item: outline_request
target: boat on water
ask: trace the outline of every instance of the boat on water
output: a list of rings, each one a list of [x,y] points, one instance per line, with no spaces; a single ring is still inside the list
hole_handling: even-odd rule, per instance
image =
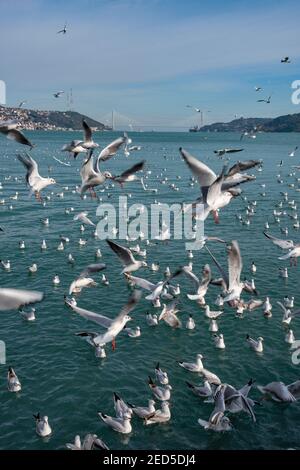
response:
[[[200,131],[200,127],[198,125],[191,127],[189,130],[189,132],[199,132]]]

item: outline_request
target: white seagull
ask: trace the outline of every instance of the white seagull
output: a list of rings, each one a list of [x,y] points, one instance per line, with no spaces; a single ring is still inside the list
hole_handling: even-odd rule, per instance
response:
[[[34,193],[37,199],[41,200],[40,192],[49,185],[56,184],[56,181],[52,178],[47,177],[47,178],[40,176],[38,169],[38,165],[34,159],[30,155],[26,154],[26,157],[19,155],[17,157],[19,160],[25,167],[27,171],[26,176],[26,181],[30,189],[30,197]]]
[[[140,299],[141,297],[141,293],[135,290],[132,295],[129,299],[127,303],[121,310],[118,316],[112,319],[100,314],[80,308],[76,306],[70,301],[66,301],[67,305],[69,305],[73,311],[77,313],[86,319],[94,322],[101,326],[107,330],[104,334],[100,334],[93,339],[95,344],[103,346],[107,343],[111,342],[114,350],[116,346],[115,340],[117,336],[124,328],[127,322],[131,320],[129,314],[134,308]]]

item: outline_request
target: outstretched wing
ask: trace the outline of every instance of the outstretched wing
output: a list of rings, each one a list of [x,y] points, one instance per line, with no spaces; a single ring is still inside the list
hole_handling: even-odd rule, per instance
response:
[[[98,157],[98,160],[105,161],[107,160],[116,154],[120,147],[125,143],[126,139],[127,138],[121,137],[120,137],[112,142],[101,151]]]
[[[116,319],[120,319],[129,314],[135,307],[140,300],[142,296],[142,292],[138,290],[134,290],[127,303],[125,304],[116,318]]]
[[[92,132],[90,127],[84,119],[82,122],[82,124],[83,128],[85,137],[85,141],[90,141],[92,138]]]
[[[205,245],[205,249],[207,250],[211,257],[218,269],[225,283],[227,288],[228,288],[229,284],[229,280],[227,275],[226,273],[220,264],[210,250],[207,246],[208,245]]]
[[[231,245],[229,249],[228,258],[229,285],[229,290],[233,289],[234,287],[240,283],[240,276],[242,269],[242,260],[238,243],[235,239],[234,241],[231,242]]]
[[[13,310],[18,309],[23,306],[29,304],[39,302],[43,299],[44,295],[42,292],[26,290],[22,290],[9,288],[0,288],[0,311]]]
[[[182,148],[179,149],[179,150],[184,160],[187,164],[192,172],[197,178],[198,182],[201,187],[202,191],[206,188],[206,189],[216,180],[217,176],[209,167],[191,155]]]
[[[66,304],[71,307],[73,311],[77,313],[81,316],[86,319],[94,322],[107,329],[111,326],[114,320],[103,315],[84,309],[76,306],[66,300]]]
[[[130,250],[131,249],[129,249],[118,244],[117,244],[111,240],[108,239],[106,240],[111,249],[115,252],[122,262],[123,264],[128,265],[135,263],[135,260]]]
[[[26,153],[26,157],[23,156],[19,154],[17,156],[18,160],[22,163],[27,170],[26,176],[26,180],[30,185],[30,181],[35,178],[39,176],[38,170],[38,166],[36,162],[31,156]]]

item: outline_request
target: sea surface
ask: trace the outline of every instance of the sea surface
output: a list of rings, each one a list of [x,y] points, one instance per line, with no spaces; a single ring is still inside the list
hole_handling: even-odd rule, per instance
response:
[[[133,143],[143,148],[126,158],[122,152],[104,164],[104,168],[116,174],[142,159],[147,160],[148,187],[158,189],[157,194],[144,192],[139,182],[129,183],[123,190],[117,185],[97,192],[103,202],[118,203],[119,196],[126,193],[132,195],[128,202],[149,204],[158,201],[168,203],[192,201],[200,194],[197,184],[190,186],[190,172],[178,153],[180,145],[219,172],[225,162],[214,155],[213,150],[225,147],[243,147],[245,151],[231,156],[229,165],[237,160],[263,159],[263,171],[250,170],[258,179],[243,186],[243,194],[220,212],[220,224],[216,225],[210,216],[205,225],[205,234],[219,236],[228,240],[238,239],[243,260],[243,277],[254,278],[260,299],[270,295],[273,317],[267,320],[260,308],[237,319],[234,311],[227,307],[218,323],[226,344],[225,352],[215,349],[203,309],[185,297],[193,288],[186,278],[177,279],[181,287],[179,315],[184,325],[190,313],[194,315],[196,330],[173,329],[164,323],[152,328],[146,324],[146,311],[158,313],[144,298],[132,313],[133,320],[129,326],[141,326],[142,336],[130,339],[124,332],[118,336],[116,350],[106,347],[107,357],[102,360],[95,357],[93,348],[74,333],[83,330],[97,331],[97,326],[80,317],[64,305],[64,297],[71,283],[87,264],[95,262],[95,251],[100,248],[107,266],[106,275],[110,282],[109,287],[100,283],[100,273],[93,276],[99,283],[97,287],[83,290],[77,300],[80,306],[111,317],[116,316],[130,293],[121,272],[121,264],[106,242],[93,237],[94,227],[88,227],[81,235],[79,222],[72,221],[74,214],[87,209],[90,219],[97,223],[96,209],[99,203],[89,196],[83,200],[73,191],[80,182],[79,172],[83,157],[74,160],[60,151],[63,144],[81,136],[79,132],[27,132],[28,137],[37,145],[32,152],[42,175],[54,177],[60,186],[50,186],[42,194],[52,196],[44,207],[27,193],[24,168],[16,158],[16,152],[24,152],[24,147],[0,137],[1,181],[0,199],[6,200],[0,207],[0,224],[6,231],[0,234],[0,259],[11,261],[11,271],[7,272],[0,268],[1,286],[45,291],[45,299],[36,306],[36,322],[25,322],[17,311],[1,312],[0,339],[6,342],[8,364],[0,366],[0,449],[63,449],[77,434],[96,433],[113,449],[278,449],[299,448],[300,418],[300,403],[283,404],[267,401],[255,407],[256,424],[244,413],[230,415],[235,430],[227,433],[206,432],[197,422],[198,418],[209,419],[213,405],[205,403],[190,392],[185,382],[202,383],[201,376],[190,373],[178,366],[177,360],[193,361],[197,353],[203,354],[205,367],[218,375],[222,381],[240,388],[251,378],[264,385],[277,379],[287,384],[300,378],[300,365],[292,364],[290,347],[285,341],[285,331],[281,323],[282,313],[276,302],[287,295],[295,297],[295,306],[300,308],[299,267],[289,267],[289,277],[287,281],[278,276],[278,268],[290,265],[277,259],[283,253],[263,236],[264,222],[269,221],[271,234],[284,238],[279,227],[289,227],[288,239],[299,240],[299,234],[288,215],[282,216],[280,224],[274,222],[273,212],[275,204],[283,199],[279,191],[287,191],[300,207],[300,193],[294,190],[299,186],[292,165],[299,165],[300,153],[293,157],[287,156],[300,142],[299,134],[258,134],[256,139],[245,139],[240,143],[238,134],[224,133],[130,133]],[[168,373],[173,389],[170,402],[172,417],[168,424],[147,426],[137,418],[132,419],[133,432],[127,437],[110,430],[98,417],[98,411],[114,415],[112,393],[118,392],[125,400],[137,405],[145,405],[151,394],[147,382],[148,375],[154,376],[154,368],[157,361]],[[160,272],[142,269],[135,274],[155,282],[161,280],[167,265],[173,271],[188,262],[185,240],[171,240],[168,244],[160,242],[147,246],[147,262],[160,262]],[[33,414],[38,412],[47,416],[54,432],[49,439],[41,439],[36,435]],[[16,394],[8,392],[6,378],[8,365],[13,366],[22,384],[22,391]],[[246,334],[264,337],[264,353],[259,355],[250,350],[246,342]],[[258,203],[250,226],[242,225],[235,216],[240,213],[245,217],[245,208],[250,200]],[[193,253],[194,272],[199,275],[203,264],[212,263],[205,249]],[[210,249],[226,269],[227,261],[224,245],[210,242]],[[103,147],[121,133],[95,133],[95,140]],[[211,286],[206,299],[212,309],[220,288]],[[71,238],[64,251],[57,251],[60,234]],[[296,339],[300,339],[300,317],[293,320],[292,325]],[[29,276],[28,269],[35,262],[38,266],[38,273]],[[51,282],[56,273],[62,281],[57,288]],[[70,252],[77,261],[73,267],[66,261]],[[53,157],[72,162],[70,167],[59,164]],[[253,276],[249,270],[253,260],[257,266],[257,273]],[[254,387],[249,396],[258,399],[262,396]],[[86,246],[78,247],[79,236],[87,240]],[[40,245],[44,238],[49,248],[41,252]],[[47,228],[40,221],[49,216],[50,224]],[[169,179],[166,184],[160,184],[161,173]],[[26,249],[19,250],[19,240],[25,240]],[[276,176],[280,171],[284,182],[279,185]],[[179,191],[173,191],[168,184],[177,184]],[[219,277],[218,270],[212,265],[213,275]],[[72,207],[74,211],[67,215],[64,209]],[[10,199],[18,191],[18,200]],[[286,203],[284,211],[291,213]]]

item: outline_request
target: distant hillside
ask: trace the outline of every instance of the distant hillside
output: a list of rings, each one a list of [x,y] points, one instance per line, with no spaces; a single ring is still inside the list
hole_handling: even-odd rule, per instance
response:
[[[19,123],[19,127],[29,130],[41,129],[44,130],[82,130],[82,120],[85,119],[90,126],[98,130],[109,129],[104,124],[84,115],[74,111],[45,111],[15,108],[6,107],[0,106],[0,121],[11,120],[9,119],[15,120]]]
[[[278,118],[243,118],[237,119],[227,123],[216,123],[209,125],[201,127],[200,132],[206,132],[208,131],[213,132],[237,132],[252,131],[256,126],[260,131],[269,132],[300,132],[300,113],[296,114],[292,114],[276,117]]]
[[[208,125],[201,127],[201,131],[220,132],[239,132],[250,131],[256,127],[260,127],[266,124],[270,121],[270,118],[239,118],[227,123],[223,123],[221,122]]]
[[[263,126],[263,130],[267,132],[300,132],[300,113],[296,114],[292,114],[281,116],[278,117],[273,119],[267,123]]]

